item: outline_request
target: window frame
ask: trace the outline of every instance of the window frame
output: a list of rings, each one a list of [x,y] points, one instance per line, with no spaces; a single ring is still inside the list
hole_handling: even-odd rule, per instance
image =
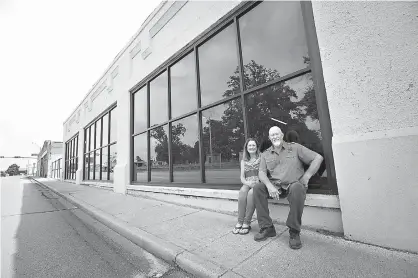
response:
[[[83,164],[83,182],[113,182],[110,179],[110,154],[109,156],[110,147],[117,144],[116,138],[114,138],[114,141],[110,142],[112,112],[117,108],[117,104],[115,102],[107,109],[100,114],[84,127],[84,135]],[[102,154],[102,150],[106,148],[108,156],[107,161],[107,174],[105,179],[103,176],[103,171],[102,167],[103,163]],[[107,144],[103,146],[103,123],[104,123],[103,119],[106,115],[108,117],[107,124]],[[99,177],[96,177],[96,163],[99,163]],[[100,130],[99,143],[97,141],[97,129]],[[88,165],[86,165],[86,157],[88,157]],[[100,128],[98,129],[97,126],[98,122],[100,124]],[[96,154],[97,153],[101,154],[98,158]],[[89,175],[93,169],[92,176]],[[91,144],[91,141],[93,137],[93,144]],[[91,159],[91,155],[93,155],[93,159]],[[89,133],[89,136],[86,135]],[[93,167],[91,170],[91,166]]]
[[[181,49],[129,90],[131,94],[130,104],[130,140],[130,163],[131,175],[130,180],[132,184],[140,184],[144,182],[136,182],[133,175],[134,153],[134,137],[146,133],[148,153],[147,161],[148,173],[148,185],[178,186],[187,187],[197,187],[227,189],[237,189],[242,185],[236,184],[226,184],[222,185],[206,183],[205,172],[205,167],[203,159],[203,138],[201,121],[202,117],[202,111],[230,101],[237,98],[241,98],[244,126],[245,139],[248,139],[248,127],[246,111],[246,100],[245,96],[278,83],[287,81],[311,72],[313,80],[316,100],[321,128],[323,150],[328,177],[327,182],[334,189],[326,194],[338,195],[338,190],[336,182],[334,162],[331,142],[332,130],[322,68],[316,31],[311,2],[300,1],[301,9],[310,64],[303,68],[265,83],[248,89],[244,88],[243,79],[244,74],[243,65],[242,49],[239,24],[239,18],[249,12],[264,1],[245,1],[221,18],[215,25],[210,27],[186,46]],[[201,98],[198,48],[231,25],[235,25],[235,37],[238,60],[238,67],[240,78],[240,93],[201,107]],[[198,139],[199,143],[201,182],[191,184],[173,182],[173,171],[171,147],[171,123],[187,117],[193,114],[197,114],[199,133]],[[197,100],[197,109],[173,118],[171,116],[171,79],[170,68],[193,51],[195,56],[195,76]],[[150,149],[150,130],[167,125],[169,129],[168,139],[169,159],[169,174],[170,178],[168,183],[151,182]],[[168,72],[168,120],[150,128],[150,82],[165,72]],[[134,94],[147,86],[147,128],[134,134]],[[310,193],[320,193],[307,191]]]
[[[77,167],[78,167],[77,161],[78,157],[78,142],[79,134],[78,132],[68,140],[66,141],[65,146],[65,151],[64,178],[66,180],[75,180],[76,176]]]

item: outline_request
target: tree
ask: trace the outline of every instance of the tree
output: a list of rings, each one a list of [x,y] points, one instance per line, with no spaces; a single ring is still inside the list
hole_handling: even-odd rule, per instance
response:
[[[11,164],[13,165],[10,165],[6,171],[6,173],[10,175],[11,176],[19,175],[19,168],[21,167],[16,164]]]

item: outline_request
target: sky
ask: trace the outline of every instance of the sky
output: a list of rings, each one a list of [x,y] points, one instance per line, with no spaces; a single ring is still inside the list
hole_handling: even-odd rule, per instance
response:
[[[33,153],[37,153],[45,140],[63,141],[63,123],[70,115],[76,107],[126,44],[161,1],[157,0],[91,0],[87,1],[77,0],[68,1],[40,0],[0,0],[0,156],[29,156]],[[0,159],[0,169],[5,170],[13,163],[26,167],[28,159]]]

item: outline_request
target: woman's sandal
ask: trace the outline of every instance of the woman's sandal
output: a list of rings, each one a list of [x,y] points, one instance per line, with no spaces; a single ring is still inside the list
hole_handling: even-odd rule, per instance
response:
[[[239,234],[243,235],[248,234],[251,229],[251,226],[246,226],[248,227],[242,227],[239,232]]]
[[[240,231],[242,227],[242,225],[241,224],[237,224],[233,230],[233,232],[232,230],[233,234],[237,234],[241,232]]]

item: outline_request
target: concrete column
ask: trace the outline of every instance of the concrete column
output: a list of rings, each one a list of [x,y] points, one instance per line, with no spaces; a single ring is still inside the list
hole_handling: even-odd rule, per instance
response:
[[[351,239],[396,249],[418,252],[418,173],[417,169],[418,155],[418,62],[416,58],[418,54],[418,15],[416,3],[410,2],[327,2],[313,1],[312,3],[320,51],[333,132],[332,146],[345,236]]]
[[[78,166],[76,172],[76,184],[81,184],[81,183],[83,179],[83,174],[84,168],[83,170],[84,154],[83,155],[84,147],[84,129],[82,128],[79,129],[78,138],[78,147],[77,151],[78,161]]]
[[[118,97],[116,112],[115,114],[117,118],[117,163],[114,169],[114,192],[126,194],[126,185],[130,183],[130,169],[129,164],[130,154],[130,94],[128,90],[123,90]]]

